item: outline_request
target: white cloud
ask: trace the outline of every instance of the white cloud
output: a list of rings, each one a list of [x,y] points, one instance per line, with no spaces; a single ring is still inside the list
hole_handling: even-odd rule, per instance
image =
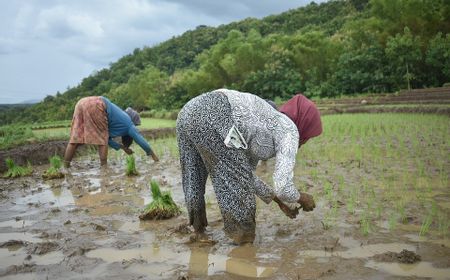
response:
[[[66,1],[61,0],[15,1],[0,0],[2,4],[0,11],[0,86],[0,104],[4,102],[19,102],[25,99],[42,98],[57,91],[64,91],[67,86],[75,86],[85,77],[94,71],[104,67],[137,48],[154,45],[182,33],[199,25],[215,26],[248,17],[260,17],[281,12],[291,8],[300,6],[311,1],[299,0],[235,0],[221,1],[199,0],[91,0]],[[11,94],[18,91],[22,94]]]

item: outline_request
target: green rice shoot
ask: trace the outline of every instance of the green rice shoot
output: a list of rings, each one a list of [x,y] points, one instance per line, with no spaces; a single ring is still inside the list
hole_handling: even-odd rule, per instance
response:
[[[32,168],[30,163],[28,162],[26,167],[23,167],[15,164],[13,160],[11,158],[7,158],[5,161],[6,165],[8,169],[4,174],[3,177],[8,178],[13,178],[25,176],[30,175],[32,172]]]
[[[62,159],[57,155],[55,155],[49,158],[50,166],[44,173],[42,176],[46,179],[51,179],[62,178],[65,176],[64,175],[61,171],[62,163]]]
[[[150,184],[151,191],[152,193],[153,201],[148,204],[144,209],[143,213],[139,217],[140,219],[145,220],[164,219],[168,219],[178,215],[182,212],[173,200],[170,191],[161,192],[159,185],[155,180],[152,180]]]
[[[140,173],[137,172],[135,159],[134,155],[128,155],[126,158],[126,175],[129,176],[136,176]]]

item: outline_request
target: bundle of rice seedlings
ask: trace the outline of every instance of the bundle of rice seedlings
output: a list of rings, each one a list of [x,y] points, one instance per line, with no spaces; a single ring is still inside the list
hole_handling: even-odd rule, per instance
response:
[[[65,175],[61,172],[62,162],[61,158],[57,155],[54,156],[49,158],[49,161],[51,165],[44,173],[42,176],[45,179],[52,179],[63,178],[64,176]]]
[[[17,166],[11,158],[7,158],[5,161],[6,165],[8,169],[4,174],[3,177],[8,178],[13,178],[30,175],[32,172],[32,168],[30,163],[28,161],[27,167]]]
[[[134,155],[128,155],[126,158],[126,175],[129,176],[135,176],[139,174],[137,171],[136,166]]]
[[[173,200],[169,191],[161,192],[159,185],[156,181],[152,180],[150,186],[151,184],[151,189],[153,200],[144,208],[143,213],[138,217],[142,220],[151,220],[168,219],[178,215],[181,213],[180,209]]]

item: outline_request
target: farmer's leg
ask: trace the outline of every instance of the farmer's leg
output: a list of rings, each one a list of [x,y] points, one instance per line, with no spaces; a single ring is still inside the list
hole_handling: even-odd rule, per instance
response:
[[[233,150],[227,152],[225,157],[219,157],[219,161],[213,168],[211,172],[211,176],[218,203],[223,217],[224,227],[224,231],[237,243],[253,242],[255,237],[255,219],[256,205],[254,187],[254,178],[250,167],[246,162],[245,157],[241,151],[237,150]]]
[[[66,168],[70,167],[70,164],[72,159],[79,144],[75,143],[68,143],[68,145],[67,145],[64,157],[64,165]]]
[[[108,146],[106,145],[98,145],[98,149],[100,160],[101,166],[106,166],[107,164]]]
[[[205,186],[208,174],[201,157],[195,146],[188,139],[185,131],[179,125],[177,128],[177,137],[180,154],[180,159],[182,175],[182,184],[190,223],[194,228],[197,233],[203,233],[207,224],[205,202],[204,198],[205,190]]]

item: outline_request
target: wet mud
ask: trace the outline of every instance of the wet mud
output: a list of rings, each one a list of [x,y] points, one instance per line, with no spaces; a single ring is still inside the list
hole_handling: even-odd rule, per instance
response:
[[[7,170],[4,158],[11,158],[18,165],[25,165],[29,162],[34,166],[48,163],[49,157],[56,155],[63,157],[68,142],[64,140],[55,140],[51,141],[47,141],[38,143],[29,143],[29,144],[5,150],[0,150],[0,174]],[[175,136],[175,128],[160,128],[156,129],[144,130],[140,132],[148,139],[154,139],[172,136]],[[77,155],[86,155],[92,147],[83,145],[77,149]]]
[[[313,212],[302,212],[296,219],[290,220],[273,204],[267,205],[258,200],[256,238],[253,244],[236,246],[224,234],[222,220],[212,187],[208,180],[206,196],[208,224],[206,235],[209,242],[193,238],[193,231],[187,221],[178,160],[163,156],[158,164],[143,157],[136,157],[139,176],[129,177],[125,175],[124,155],[111,158],[107,169],[100,169],[96,155],[78,158],[73,164],[66,178],[47,181],[40,176],[49,166],[38,166],[32,176],[16,179],[1,179],[0,238],[0,278],[5,279],[246,279],[252,278],[271,279],[398,279],[403,276],[409,279],[450,279],[450,241],[417,237],[417,229],[400,228],[393,232],[379,230],[366,237],[361,234],[359,226],[350,215],[339,220],[335,226],[325,230],[321,218],[325,210],[323,202],[319,199]],[[163,191],[170,191],[174,200],[184,211],[180,216],[166,220],[141,221],[138,217],[144,206],[152,200],[149,185],[152,179],[158,181]],[[260,166],[257,173],[264,177],[273,167],[274,162],[268,161],[265,166]],[[414,263],[398,261],[404,257]],[[415,217],[412,211],[408,216]],[[318,188],[311,183],[311,188]]]

